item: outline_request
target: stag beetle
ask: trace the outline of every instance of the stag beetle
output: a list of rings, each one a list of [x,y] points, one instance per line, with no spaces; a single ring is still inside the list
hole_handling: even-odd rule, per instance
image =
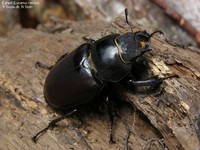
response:
[[[133,31],[128,21],[128,12],[125,8],[125,14],[126,22],[129,26],[131,28],[131,32],[128,32],[122,35],[118,34],[114,34],[106,36],[96,41],[90,40],[86,43],[81,45],[73,51],[63,57],[53,66],[45,80],[44,91],[44,96],[47,103],[54,108],[68,112],[64,114],[64,115],[50,122],[48,126],[44,129],[36,134],[32,139],[36,142],[37,138],[51,127],[60,121],[78,111],[78,106],[85,104],[95,99],[96,96],[108,85],[113,83],[117,83],[122,82],[140,86],[159,83],[166,78],[153,78],[145,80],[140,81],[136,81],[132,79],[125,80],[126,77],[130,75],[130,71],[135,60],[140,57],[145,53],[152,49],[151,45],[150,40],[153,35],[157,33],[163,34],[163,31],[158,30],[150,34],[145,31],[141,31],[133,32]],[[112,137],[110,137],[110,141],[112,141]]]

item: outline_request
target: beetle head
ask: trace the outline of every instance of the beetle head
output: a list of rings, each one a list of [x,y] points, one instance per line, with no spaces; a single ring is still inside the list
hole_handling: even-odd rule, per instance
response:
[[[156,33],[164,34],[162,31],[158,30],[150,34],[145,31],[132,32],[128,32],[123,35],[120,36],[115,39],[115,42],[118,48],[119,53],[121,61],[128,64],[135,60],[136,59],[141,56],[146,52],[152,50],[150,38]]]
[[[131,62],[135,60],[146,52],[152,50],[151,44],[150,40],[153,35],[157,33],[164,34],[162,31],[158,30],[157,30],[150,34],[145,31],[143,31],[133,32],[131,25],[128,20],[128,10],[126,7],[125,12],[125,16],[126,22],[129,26],[131,30],[131,32],[128,32],[123,35],[120,36],[115,39],[115,43],[118,49],[118,53],[122,62],[126,64],[130,64]]]

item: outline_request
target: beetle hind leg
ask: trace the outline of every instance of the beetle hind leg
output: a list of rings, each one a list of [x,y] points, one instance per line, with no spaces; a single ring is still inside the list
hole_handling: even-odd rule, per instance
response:
[[[56,125],[55,124],[61,121],[75,113],[77,110],[78,109],[75,109],[63,115],[62,116],[55,119],[50,122],[47,127],[40,131],[34,136],[33,135],[32,139],[35,144],[40,136],[41,136],[51,128],[52,128]]]

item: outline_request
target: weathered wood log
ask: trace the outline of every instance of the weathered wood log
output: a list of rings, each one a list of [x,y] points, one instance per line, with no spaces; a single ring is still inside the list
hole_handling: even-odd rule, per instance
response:
[[[119,17],[114,22],[112,27],[106,27],[100,22],[90,22],[90,21],[78,23],[68,22],[63,22],[64,29],[60,30],[56,30],[55,34],[29,29],[23,29],[12,34],[4,38],[0,38],[0,99],[0,149],[123,149],[124,147],[126,132],[124,125],[119,119],[115,122],[114,133],[116,144],[109,144],[109,122],[108,116],[95,114],[81,115],[84,122],[81,127],[77,118],[73,117],[63,120],[58,126],[41,136],[37,144],[33,143],[31,139],[33,135],[48,125],[49,121],[57,117],[56,113],[48,107],[44,100],[42,91],[45,77],[49,71],[34,67],[35,63],[38,61],[48,65],[53,65],[61,55],[74,49],[83,42],[82,37],[87,36],[97,39],[113,32],[118,32],[123,33],[131,30],[125,22],[123,17]],[[152,44],[155,48],[148,56],[151,63],[152,71],[155,75],[164,76],[174,73],[180,77],[178,78],[167,79],[163,84],[165,85],[161,94],[156,96],[136,94],[117,86],[116,90],[120,97],[132,104],[138,111],[134,111],[125,105],[122,109],[122,114],[132,132],[129,141],[129,147],[133,149],[178,149],[193,150],[199,148],[199,140],[196,132],[194,123],[198,120],[197,112],[200,107],[200,85],[199,81],[200,75],[200,55],[199,51],[192,48],[184,49],[172,46],[165,42],[161,35],[152,39]],[[135,30],[138,30],[138,25],[135,25]]]

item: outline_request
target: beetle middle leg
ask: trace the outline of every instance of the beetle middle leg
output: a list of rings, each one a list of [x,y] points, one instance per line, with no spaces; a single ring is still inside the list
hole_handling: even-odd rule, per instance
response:
[[[61,121],[75,113],[77,110],[78,109],[75,109],[65,114],[60,117],[53,120],[49,123],[47,127],[40,131],[34,136],[33,135],[32,139],[34,142],[35,143],[36,143],[39,137],[49,130],[49,129],[54,127],[56,123],[60,122]]]
[[[125,150],[128,150],[128,141],[130,136],[130,132],[131,133],[129,128],[126,122],[121,116],[119,109],[117,106],[115,101],[110,98],[112,97],[108,96],[107,95],[106,100],[107,106],[109,118],[110,118],[110,128],[109,132],[110,136],[109,143],[113,144],[114,142],[115,144],[115,140],[113,138],[113,129],[114,117],[116,116],[121,120],[124,125],[126,129],[127,133],[125,140]]]
[[[128,146],[130,134],[131,132],[126,122],[123,118],[123,116],[122,118],[118,109],[117,111],[117,115],[120,119],[124,125],[126,129],[127,133],[127,135],[125,139],[125,150],[128,150]]]

